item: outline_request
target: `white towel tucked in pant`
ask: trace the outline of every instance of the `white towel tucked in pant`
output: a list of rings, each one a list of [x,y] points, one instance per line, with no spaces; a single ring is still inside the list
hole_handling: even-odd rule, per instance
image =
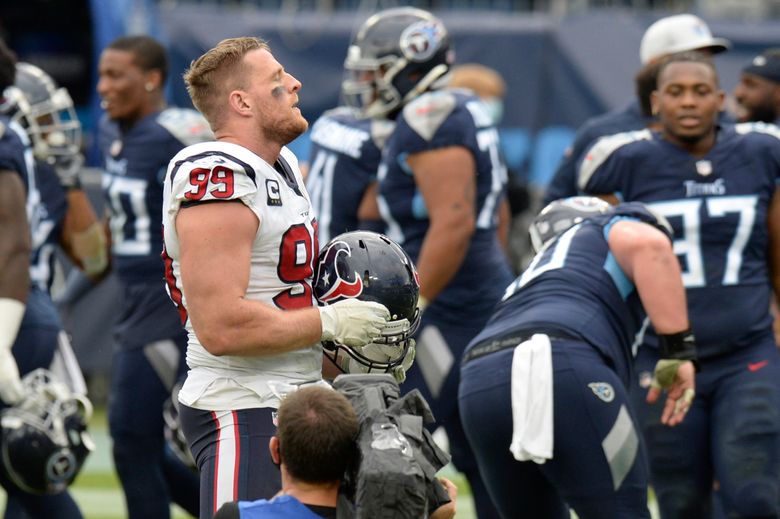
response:
[[[544,334],[535,334],[532,338],[515,347],[512,364],[511,381],[511,399],[513,419],[513,430],[512,441],[509,449],[518,461],[532,461],[541,465],[553,456],[553,377],[550,339]]]

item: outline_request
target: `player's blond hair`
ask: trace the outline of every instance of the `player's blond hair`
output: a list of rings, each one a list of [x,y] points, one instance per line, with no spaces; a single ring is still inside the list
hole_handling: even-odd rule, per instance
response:
[[[451,70],[451,76],[449,86],[463,88],[467,88],[475,92],[476,95],[483,98],[488,97],[504,98],[506,87],[505,81],[499,73],[493,69],[476,63],[468,63],[453,67]]]
[[[183,78],[188,92],[194,105],[204,116],[209,122],[213,130],[220,126],[224,107],[222,102],[227,94],[233,90],[245,88],[243,83],[247,76],[243,59],[248,52],[259,49],[271,50],[266,41],[256,37],[236,37],[222,40],[214,47],[192,62],[189,68],[185,71]]]

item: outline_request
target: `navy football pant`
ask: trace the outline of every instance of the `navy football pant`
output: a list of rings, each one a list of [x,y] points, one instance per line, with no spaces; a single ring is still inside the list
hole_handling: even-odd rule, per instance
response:
[[[269,451],[269,439],[276,434],[275,409],[259,408],[238,410],[210,411],[195,409],[181,403],[179,411],[182,428],[200,473],[200,519],[210,519],[222,504],[228,501],[269,499],[281,489],[281,479],[278,467],[274,464]]]
[[[22,376],[38,368],[49,369],[58,345],[58,337],[60,330],[59,318],[48,294],[34,288],[29,294],[24,318],[12,350]],[[71,495],[67,491],[54,495],[43,496],[26,493],[20,490],[0,475],[0,483],[9,494],[4,519],[38,518],[67,519],[79,519],[83,516]]]
[[[572,507],[581,519],[649,519],[646,490],[648,473],[639,435],[629,405],[627,389],[597,351],[587,344],[565,340],[556,340],[552,342],[554,435],[553,459],[543,464],[516,461],[509,450],[513,429],[510,390],[513,352],[511,348],[475,359],[462,366],[459,402],[465,432],[478,460],[480,471],[493,500],[504,519],[529,518],[566,519],[570,516],[565,503]]]
[[[417,344],[417,351],[415,363],[407,375],[407,380],[400,386],[403,394],[413,389],[419,389],[430,406],[436,421],[432,428],[443,426],[447,434],[453,464],[468,480],[479,519],[489,519],[498,517],[481,477],[474,455],[464,433],[457,403],[457,396],[460,373],[459,366],[462,353],[468,343],[481,329],[483,323],[469,323],[465,326],[450,322],[443,322],[433,308],[424,313],[419,332],[416,334]]]
[[[121,349],[115,353],[109,407],[109,426],[113,444],[112,448],[114,461],[125,495],[129,519],[164,518],[170,517],[170,503],[174,502],[193,515],[198,513],[198,475],[177,458],[166,445],[164,437],[163,404],[171,395],[171,386],[178,375],[184,372],[184,346],[170,341],[160,341],[141,348]],[[162,367],[166,364],[164,358],[170,362],[167,368]]]
[[[717,480],[720,488],[719,496],[726,514],[730,519],[753,518],[776,518],[778,513],[778,482],[780,478],[780,363],[772,335],[767,335],[765,339],[756,345],[701,362],[701,372],[696,375],[696,397],[683,423],[673,428],[664,427],[660,422],[661,404],[649,405],[642,400],[647,389],[639,387],[632,388],[632,395],[646,441],[650,461],[651,481],[657,496],[662,519],[711,518],[713,480]],[[641,347],[636,362],[639,384],[645,386],[657,358],[657,350],[647,347]]]

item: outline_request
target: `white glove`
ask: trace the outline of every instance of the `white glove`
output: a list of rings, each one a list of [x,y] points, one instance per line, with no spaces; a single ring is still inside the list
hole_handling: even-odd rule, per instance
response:
[[[353,348],[366,358],[382,363],[386,363],[398,358],[400,351],[400,347],[392,345],[376,343],[372,343],[360,348]],[[371,369],[369,366],[357,361],[348,354],[340,350],[336,361],[339,367],[346,373],[368,373],[385,372],[385,370],[380,368]],[[416,344],[414,339],[409,339],[409,346],[401,364],[397,365],[389,371],[400,384],[406,380],[406,372],[412,367],[416,352]]]
[[[25,310],[25,304],[15,299],[0,297],[0,399],[8,405],[13,405],[22,400],[24,393],[17,364],[12,354],[11,349],[17,335]]]
[[[21,382],[17,364],[13,356],[9,350],[0,350],[0,399],[8,405],[14,405],[21,401],[24,395],[24,391]]]
[[[320,308],[322,330],[321,341],[331,341],[351,347],[359,347],[372,342],[380,335],[390,318],[390,313],[385,306],[375,302],[369,302],[356,299],[346,299]]]

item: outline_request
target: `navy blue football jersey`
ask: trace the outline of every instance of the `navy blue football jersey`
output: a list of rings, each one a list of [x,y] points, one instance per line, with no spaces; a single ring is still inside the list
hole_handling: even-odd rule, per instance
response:
[[[55,253],[60,241],[64,217],[67,211],[67,202],[64,190],[61,185],[56,172],[50,164],[40,161],[35,161],[35,173],[36,185],[40,195],[40,203],[34,210],[37,214],[38,226],[33,234],[30,273],[31,281],[41,290],[48,291],[51,287],[55,262]]]
[[[644,320],[644,312],[633,282],[623,272],[609,248],[608,235],[612,225],[618,221],[628,219],[657,225],[657,218],[640,204],[627,203],[616,207],[607,213],[589,218],[560,235],[538,253],[526,269],[506,290],[504,296],[485,327],[471,342],[466,350],[494,339],[514,334],[546,333],[582,340],[590,344],[609,360],[624,383],[628,383],[633,358],[632,343]]]
[[[469,249],[461,267],[449,284],[437,297],[433,304],[439,304],[468,315],[489,311],[497,300],[496,290],[500,291],[511,276],[505,255],[497,239],[497,208],[506,188],[507,171],[500,152],[499,136],[484,103],[466,90],[442,90],[426,93],[405,106],[396,123],[396,128],[387,142],[378,174],[380,211],[387,225],[387,235],[400,243],[416,262],[429,225],[427,209],[406,160],[407,155],[453,146],[466,147],[474,158],[476,166],[476,227]]]
[[[344,232],[360,229],[384,232],[384,225],[380,222],[359,222],[357,212],[367,187],[376,180],[383,146],[394,127],[393,121],[361,118],[351,109],[343,107],[325,112],[313,125],[311,133],[311,150],[306,184],[318,222],[319,243],[325,244],[333,237]]]
[[[164,275],[164,266],[160,256],[162,249],[162,187],[169,160],[180,150],[189,145],[212,138],[208,124],[199,113],[188,109],[169,108],[143,118],[127,130],[104,116],[100,123],[98,140],[104,161],[103,190],[108,210],[112,244],[113,266],[121,280],[125,282],[161,281]]]
[[[33,163],[32,152],[27,135],[20,125],[12,122],[7,116],[0,115],[0,169],[4,169],[10,171],[15,171],[22,175],[22,181],[27,189],[30,184],[30,180],[29,176],[33,170]]]
[[[584,152],[600,137],[617,133],[644,129],[654,119],[644,116],[639,105],[638,101],[634,100],[620,110],[609,112],[589,119],[578,129],[573,142],[567,149],[558,167],[554,176],[546,188],[543,203],[545,205],[555,200],[577,195],[577,165]]]
[[[21,175],[26,191],[27,198],[26,203],[28,219],[34,252],[39,251],[41,243],[45,243],[50,225],[47,211],[42,201],[32,150],[27,134],[18,124],[10,122],[7,117],[0,116],[0,169],[15,171]],[[60,325],[59,317],[46,289],[40,288],[33,277],[22,326],[35,328],[50,327],[59,329]],[[20,355],[34,355],[38,350],[38,344],[26,344],[24,350]],[[21,332],[14,344],[20,343],[24,338]]]
[[[738,347],[747,346],[771,327],[771,318],[768,311],[771,295],[767,254],[768,242],[767,215],[780,173],[780,128],[762,123],[747,123],[719,130],[715,146],[704,157],[698,158],[647,130],[614,135],[601,139],[588,151],[579,168],[579,187],[591,194],[615,193],[625,201],[643,201],[666,217],[674,229],[674,249],[681,263],[683,279],[687,294],[689,314],[701,358],[711,356]],[[647,344],[654,344],[655,340],[650,336]]]

